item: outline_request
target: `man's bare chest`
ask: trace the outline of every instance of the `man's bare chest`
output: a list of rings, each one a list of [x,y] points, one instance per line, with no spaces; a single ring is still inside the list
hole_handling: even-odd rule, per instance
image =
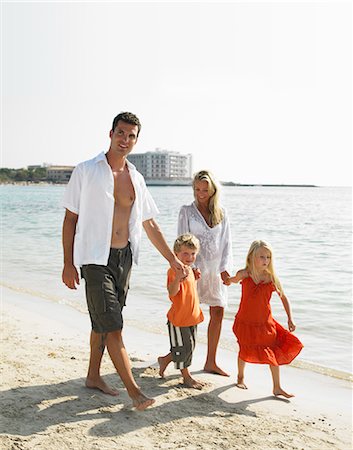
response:
[[[133,205],[135,198],[135,193],[134,188],[129,175],[124,173],[120,175],[114,175],[114,197],[116,206],[125,208],[130,207]]]

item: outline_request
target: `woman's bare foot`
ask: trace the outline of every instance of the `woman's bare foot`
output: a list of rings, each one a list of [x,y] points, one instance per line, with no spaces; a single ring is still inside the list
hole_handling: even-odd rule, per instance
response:
[[[148,407],[155,403],[155,399],[151,398],[148,397],[141,393],[137,396],[138,397],[132,398],[133,402],[133,405],[137,410],[142,411],[146,409]]]
[[[167,367],[170,361],[168,361],[166,357],[158,357],[159,371],[159,376],[160,374],[161,378],[164,378],[164,374]]]
[[[201,390],[205,385],[204,383],[196,380],[191,377],[186,377],[188,378],[183,378],[183,381],[184,385],[190,388]]]
[[[294,397],[294,394],[290,394],[284,391],[283,389],[279,388],[275,390],[273,390],[274,397],[275,396],[282,396],[286,398],[290,398]]]
[[[241,389],[245,389],[244,390],[248,389],[244,382],[244,378],[239,378],[239,376],[237,380],[236,387],[237,387]]]
[[[205,365],[204,367],[204,371],[213,374],[215,374],[228,377],[230,376],[229,374],[225,372],[215,364],[213,365]]]
[[[96,380],[91,380],[87,378],[85,384],[87,388],[93,389],[97,389],[101,391],[106,394],[110,395],[115,396],[119,395],[117,391],[109,387],[101,377]]]

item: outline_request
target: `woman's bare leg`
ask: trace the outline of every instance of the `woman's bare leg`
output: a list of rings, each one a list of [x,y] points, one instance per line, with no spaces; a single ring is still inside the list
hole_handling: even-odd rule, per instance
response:
[[[222,323],[224,312],[224,308],[216,306],[214,307],[210,306],[210,319],[208,327],[208,341],[207,358],[204,366],[204,370],[211,373],[218,374],[224,376],[230,376],[220,368],[218,366],[216,363],[216,354],[221,332]]]

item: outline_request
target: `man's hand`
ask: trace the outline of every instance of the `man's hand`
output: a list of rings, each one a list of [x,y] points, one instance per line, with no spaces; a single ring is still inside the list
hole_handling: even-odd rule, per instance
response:
[[[65,264],[63,269],[62,276],[62,280],[65,285],[69,288],[72,289],[77,289],[76,285],[80,284],[79,276],[76,267],[72,264]]]
[[[170,267],[174,269],[177,274],[182,274],[182,277],[180,278],[186,278],[189,272],[188,268],[189,267],[185,265],[174,255],[173,254],[172,259],[169,260]]]

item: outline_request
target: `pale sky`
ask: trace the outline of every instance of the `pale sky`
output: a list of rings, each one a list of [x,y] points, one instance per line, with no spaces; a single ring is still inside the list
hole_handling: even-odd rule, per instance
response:
[[[352,3],[348,1],[281,1],[270,2],[97,2],[2,2],[2,167],[18,168],[43,163],[74,165],[108,149],[111,124],[115,115],[126,110],[138,115],[142,123],[142,132],[133,152],[143,152],[161,148],[193,155],[193,170],[211,169],[219,180],[243,183],[277,183],[331,185],[352,185]]]

